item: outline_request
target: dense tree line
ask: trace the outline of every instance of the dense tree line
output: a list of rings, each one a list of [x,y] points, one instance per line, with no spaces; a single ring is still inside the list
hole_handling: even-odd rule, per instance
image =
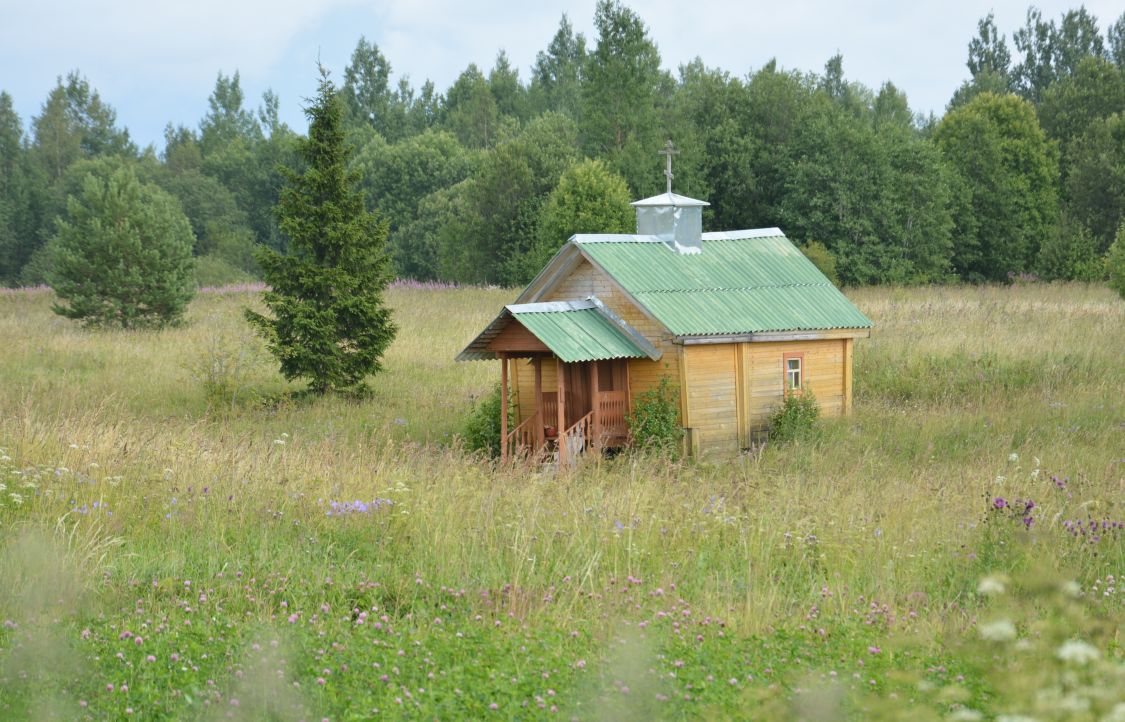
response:
[[[778,226],[828,264],[845,284],[1003,281],[1013,275],[1092,280],[1106,277],[1105,257],[1121,227],[1125,200],[1125,14],[1103,31],[1084,7],[1050,20],[1031,7],[1022,26],[1005,35],[988,14],[968,44],[969,79],[955,92],[942,118],[915,114],[901,91],[888,81],[877,91],[848,80],[839,54],[816,73],[784,70],[775,60],[742,77],[692,61],[669,73],[639,14],[612,0],[601,0],[595,10],[595,38],[576,33],[566,16],[524,80],[502,50],[488,71],[470,64],[443,94],[429,82],[415,88],[406,77],[394,82],[392,64],[374,44],[361,37],[339,82],[347,140],[370,207],[385,218],[394,272],[401,276],[462,282],[518,284],[528,281],[571,232],[628,230],[632,224],[627,202],[663,189],[657,150],[670,137],[682,151],[676,166],[676,191],[711,201],[704,227],[726,229]],[[278,98],[268,91],[256,108],[249,107],[237,73],[218,76],[207,113],[197,127],[167,126],[163,151],[137,147],[112,110],[78,71],[60,79],[26,127],[0,91],[0,285],[48,282],[69,220],[67,198],[82,196],[91,176],[106,185],[122,167],[130,166],[144,197],[174,198],[188,221],[200,281],[218,283],[256,276],[255,245],[285,251],[287,240],[274,215],[285,166],[299,167],[298,134],[278,120]]]

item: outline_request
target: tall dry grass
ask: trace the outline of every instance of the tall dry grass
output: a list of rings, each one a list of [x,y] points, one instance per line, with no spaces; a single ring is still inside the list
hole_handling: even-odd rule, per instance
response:
[[[0,534],[10,541],[23,529],[60,527],[98,552],[82,555],[83,578],[96,591],[230,569],[305,577],[378,575],[391,605],[407,611],[423,591],[416,578],[455,588],[524,590],[509,603],[563,625],[581,622],[610,626],[618,611],[599,594],[613,580],[632,575],[666,586],[746,633],[800,621],[813,604],[826,619],[848,616],[858,595],[915,613],[933,631],[971,619],[965,596],[1000,558],[985,529],[990,498],[1035,498],[1040,509],[1034,533],[1058,539],[1058,561],[1092,577],[1125,568],[1125,546],[1107,543],[1097,556],[1074,551],[1060,525],[1078,502],[1052,493],[1050,474],[1069,477],[1086,511],[1123,517],[1125,386],[1125,306],[1102,287],[1042,286],[860,289],[850,295],[875,322],[874,335],[856,346],[854,416],[826,422],[815,438],[753,456],[672,463],[628,456],[594,462],[561,477],[530,468],[501,468],[461,452],[454,437],[472,399],[496,382],[494,363],[454,364],[453,357],[514,293],[503,289],[394,289],[389,297],[402,328],[367,399],[290,400],[270,358],[241,319],[241,308],[256,303],[254,294],[203,294],[193,303],[184,326],[155,333],[86,331],[51,314],[48,292],[0,295],[0,445],[6,490],[0,496]],[[329,502],[378,499],[395,503],[372,525],[349,524],[328,516]],[[73,510],[96,501],[113,515],[81,514]]]

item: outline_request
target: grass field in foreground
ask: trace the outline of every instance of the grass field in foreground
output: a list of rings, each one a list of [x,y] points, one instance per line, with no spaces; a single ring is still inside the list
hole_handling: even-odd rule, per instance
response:
[[[454,437],[473,399],[496,383],[495,363],[454,364],[451,357],[513,296],[512,290],[397,287],[388,295],[402,328],[368,399],[295,400],[240,315],[256,294],[210,292],[194,300],[185,326],[157,333],[87,331],[52,314],[49,291],[0,292],[0,717],[7,719],[582,719],[954,719],[1125,720],[1125,591],[1125,304],[1102,287],[1036,286],[859,289],[849,294],[876,324],[872,338],[856,342],[854,416],[824,422],[815,436],[753,456],[676,463],[628,456],[590,463],[565,476],[497,467],[461,452]]]

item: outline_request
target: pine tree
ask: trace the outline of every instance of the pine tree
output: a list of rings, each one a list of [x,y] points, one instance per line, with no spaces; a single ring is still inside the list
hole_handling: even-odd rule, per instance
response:
[[[55,313],[96,326],[119,326],[124,328],[157,327],[178,321],[194,293],[194,266],[191,251],[194,240],[189,223],[176,200],[154,185],[140,183],[131,167],[122,167],[104,179],[95,173],[86,174],[80,195],[69,197],[67,217],[58,221],[58,231],[50,246],[53,257],[51,284],[64,303],[54,306]]]
[[[361,389],[365,376],[382,369],[381,359],[397,330],[382,296],[389,278],[387,257],[384,251],[388,225],[374,213],[366,212],[358,172],[349,169],[349,150],[345,143],[342,100],[323,69],[316,100],[305,110],[310,122],[308,138],[301,140],[297,151],[306,170],[288,170],[276,213],[279,225],[288,240],[288,256],[264,247],[256,254],[266,282],[273,288],[262,297],[274,318],[247,310],[247,319],[264,336],[286,379],[307,379],[312,393]]]

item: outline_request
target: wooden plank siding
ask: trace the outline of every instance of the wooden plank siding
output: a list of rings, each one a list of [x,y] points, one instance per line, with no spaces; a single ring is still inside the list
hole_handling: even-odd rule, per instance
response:
[[[741,446],[738,401],[738,365],[739,353],[738,344],[722,344],[684,347],[687,389],[685,395],[690,423],[692,447],[703,453],[720,452],[737,452]]]
[[[704,453],[717,452],[728,453],[750,445],[752,435],[766,426],[770,414],[783,400],[785,377],[783,360],[787,354],[802,354],[804,383],[814,392],[824,417],[839,416],[847,411],[850,382],[846,377],[846,362],[852,341],[848,338],[828,340],[698,345],[684,347],[686,418],[691,431],[693,447]]]
[[[785,374],[783,359],[786,354],[803,354],[803,380],[816,396],[823,417],[839,416],[845,412],[845,349],[848,339],[832,339],[812,341],[753,343],[746,344],[749,356],[747,374],[748,409],[747,428],[752,431],[764,428],[770,414],[783,401]]]

